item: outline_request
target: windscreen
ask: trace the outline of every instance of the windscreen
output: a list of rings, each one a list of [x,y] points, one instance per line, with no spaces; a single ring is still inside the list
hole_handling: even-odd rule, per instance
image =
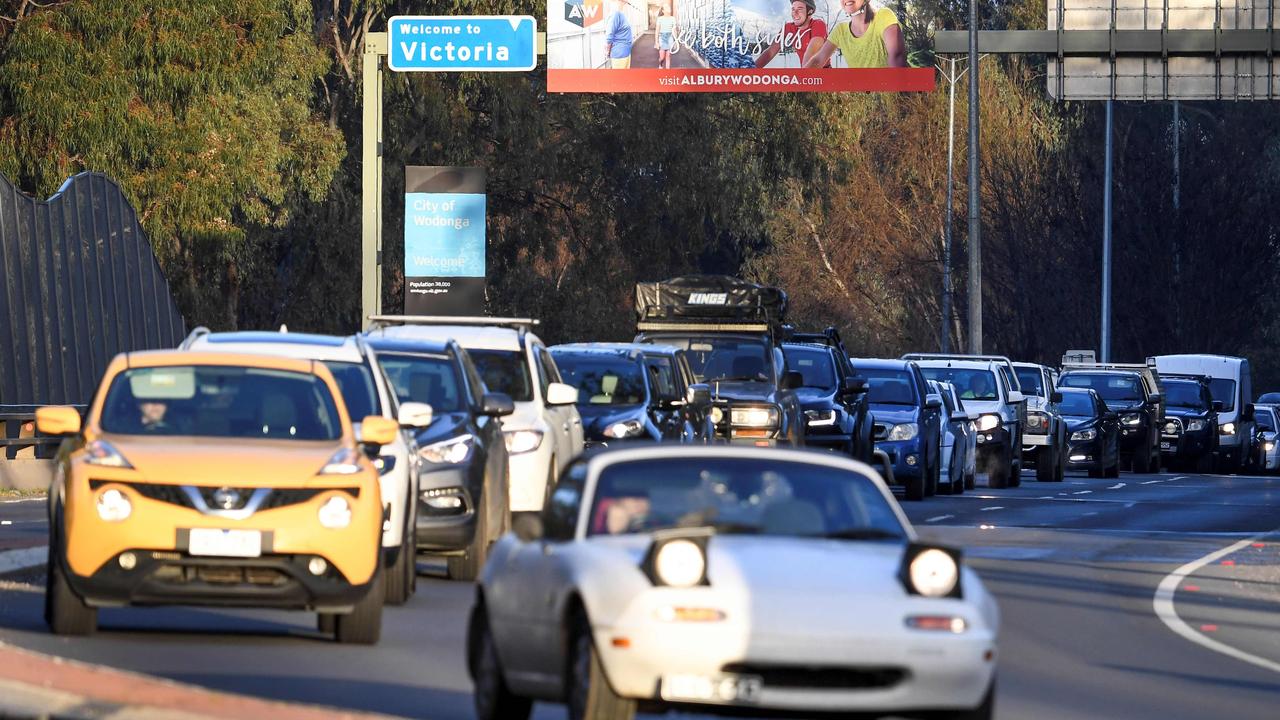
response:
[[[1201,386],[1197,383],[1178,381],[1165,381],[1163,387],[1166,406],[1203,410],[1208,409],[1201,394]]]
[[[946,367],[934,367],[922,366],[921,370],[927,379],[951,383],[956,389],[962,400],[992,401],[999,400],[997,385],[998,380],[995,374],[989,370],[970,369]]]
[[[830,351],[804,348],[784,347],[784,354],[786,358],[788,369],[802,374],[804,387],[815,388],[830,392],[836,389],[837,375]]]
[[[1044,389],[1042,374],[1038,368],[1027,368],[1015,366],[1016,374],[1021,390],[1024,395],[1034,395],[1042,397],[1048,397]]]
[[[336,403],[327,385],[315,375],[268,369],[220,366],[169,366],[128,370],[118,375],[112,383],[104,404],[100,420],[101,428],[108,433],[162,436],[189,436],[291,440],[335,440],[341,436],[342,426]]]
[[[1137,375],[1117,374],[1068,373],[1060,378],[1059,385],[1063,387],[1078,388],[1089,388],[1095,390],[1104,402],[1137,403],[1143,400],[1141,382]]]
[[[522,352],[518,351],[488,350],[468,348],[468,352],[488,391],[507,394],[514,402],[527,402],[532,400],[532,381],[528,365]]]
[[[1058,412],[1064,416],[1083,417],[1094,417],[1096,410],[1092,397],[1086,393],[1072,392],[1062,392],[1063,399],[1058,405]]]
[[[464,410],[463,392],[454,364],[445,356],[390,353],[381,352],[378,356],[379,363],[389,378],[399,401],[426,403],[432,407],[433,414],[457,412]]]
[[[1255,415],[1255,421],[1259,430],[1272,432],[1276,431],[1276,417],[1271,410],[1263,408],[1257,408]]]
[[[868,402],[874,404],[892,404],[913,406],[917,404],[911,375],[907,371],[887,369],[859,369],[858,372],[867,379],[867,392]]]
[[[552,352],[564,382],[579,389],[579,403],[595,405],[632,405],[646,402],[647,395],[644,375],[638,362],[624,357],[589,354]]]
[[[701,336],[695,337],[662,336],[645,338],[645,341],[679,348],[685,350],[690,367],[698,382],[733,381],[749,381],[770,382],[773,374],[772,347],[765,339],[752,337],[721,337]]]
[[[352,422],[360,422],[364,417],[381,414],[371,369],[363,363],[328,361],[323,363],[330,371],[337,383]]]
[[[754,458],[670,458],[614,463],[603,470],[598,480],[588,519],[587,535],[642,533],[681,527],[714,527],[718,534],[821,537],[876,540],[906,540],[905,530],[871,477],[818,464],[770,461]]]
[[[1216,378],[1209,381],[1211,398],[1215,401],[1221,401],[1223,412],[1232,412],[1235,408],[1235,394],[1236,384],[1234,380],[1222,378]]]

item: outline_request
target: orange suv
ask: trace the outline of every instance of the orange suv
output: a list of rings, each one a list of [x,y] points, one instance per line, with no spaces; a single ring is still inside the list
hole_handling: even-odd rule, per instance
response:
[[[364,417],[358,439],[334,378],[321,362],[252,355],[159,351],[122,354],[112,360],[84,419],[71,407],[41,407],[36,414],[40,433],[64,436],[49,497],[50,526],[46,619],[55,634],[89,634],[97,628],[97,607],[178,604],[304,609],[319,613],[319,628],[332,631],[340,642],[377,643],[381,629],[382,595],[379,551],[383,514],[373,456],[400,431],[396,422],[380,417]]]

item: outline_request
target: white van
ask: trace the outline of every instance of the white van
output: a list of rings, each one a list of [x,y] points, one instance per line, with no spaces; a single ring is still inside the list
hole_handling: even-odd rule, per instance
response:
[[[1209,378],[1210,392],[1218,413],[1219,439],[1218,467],[1220,471],[1238,472],[1243,470],[1252,453],[1255,431],[1251,369],[1247,359],[1228,356],[1200,354],[1158,356],[1154,357],[1160,378],[1179,376],[1205,376]],[[1217,409],[1218,401],[1223,405]]]

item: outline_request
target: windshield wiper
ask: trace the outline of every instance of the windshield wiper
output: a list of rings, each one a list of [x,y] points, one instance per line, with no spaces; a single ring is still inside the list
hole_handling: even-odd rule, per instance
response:
[[[875,528],[847,528],[847,529],[824,533],[820,537],[830,539],[853,540],[904,540],[905,538],[902,534]]]

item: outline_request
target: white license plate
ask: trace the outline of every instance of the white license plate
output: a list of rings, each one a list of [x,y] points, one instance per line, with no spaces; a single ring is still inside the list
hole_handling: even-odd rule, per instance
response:
[[[1160,449],[1163,450],[1170,450],[1171,448],[1171,443],[1169,442],[1161,442],[1160,445]]]
[[[748,675],[726,675],[716,676],[686,675],[664,675],[661,684],[661,695],[664,700],[679,702],[734,703],[749,704],[758,702],[763,683],[761,677]]]
[[[256,530],[190,529],[188,551],[194,556],[235,557],[253,558],[262,555],[262,533]]]

